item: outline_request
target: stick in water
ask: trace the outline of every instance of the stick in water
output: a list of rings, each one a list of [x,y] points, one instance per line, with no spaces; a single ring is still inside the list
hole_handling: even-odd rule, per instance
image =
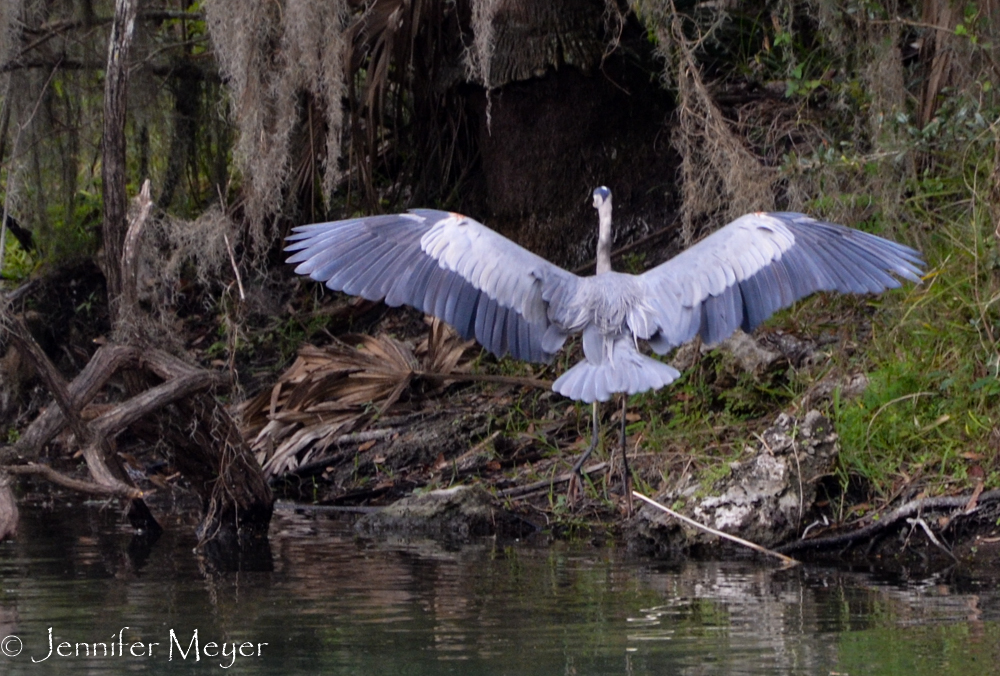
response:
[[[769,549],[749,541],[704,525],[657,502],[634,490],[631,495],[641,500],[692,526],[722,538],[730,540],[759,552],[782,560],[787,565],[797,565],[801,563],[795,559]]]

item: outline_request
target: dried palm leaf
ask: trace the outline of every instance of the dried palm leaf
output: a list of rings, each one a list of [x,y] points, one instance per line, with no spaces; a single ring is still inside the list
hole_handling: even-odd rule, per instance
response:
[[[440,374],[447,374],[467,371],[470,364],[468,361],[460,368],[459,363],[467,350],[476,343],[472,340],[464,340],[447,324],[435,317],[431,317],[427,319],[430,328],[428,335],[416,348],[416,352],[420,357],[425,373]]]
[[[241,406],[245,433],[267,476],[273,476],[289,472],[322,456],[340,438],[371,420],[373,404],[378,411],[385,411],[399,400],[416,377],[424,375],[447,375],[463,368],[460,363],[465,352],[473,343],[459,338],[450,327],[434,319],[429,334],[418,349],[422,357],[422,364],[406,344],[386,336],[347,335],[340,342],[321,348],[310,345],[302,346],[297,359],[274,386]]]

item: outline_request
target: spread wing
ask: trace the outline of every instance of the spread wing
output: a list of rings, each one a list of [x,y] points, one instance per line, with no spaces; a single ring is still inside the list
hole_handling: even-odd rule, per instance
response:
[[[548,361],[558,346],[542,340],[550,325],[549,304],[572,296],[577,278],[472,219],[453,213],[421,209],[402,214],[358,218],[293,228],[286,251],[293,252],[286,262],[296,264],[295,272],[325,283],[329,288],[395,306],[406,304],[448,322],[465,338],[473,337],[496,356],[509,354],[518,359],[537,362]]]
[[[663,354],[699,334],[711,345],[728,337],[738,327],[750,332],[773,313],[817,291],[835,291],[847,293],[875,293],[900,286],[899,278],[919,282],[923,264],[920,253],[906,246],[852,228],[821,221],[796,213],[760,213],[744,215],[675,257],[639,276],[646,308],[630,317],[629,326],[639,337],[648,339],[656,352]]]

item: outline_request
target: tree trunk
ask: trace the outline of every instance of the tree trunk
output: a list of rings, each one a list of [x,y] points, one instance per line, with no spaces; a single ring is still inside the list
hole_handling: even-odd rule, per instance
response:
[[[118,328],[120,298],[122,290],[121,258],[127,226],[125,130],[128,74],[128,57],[134,32],[138,0],[116,0],[115,13],[111,31],[105,84],[102,153],[102,171],[104,216],[103,221],[103,238],[109,306],[112,326]]]

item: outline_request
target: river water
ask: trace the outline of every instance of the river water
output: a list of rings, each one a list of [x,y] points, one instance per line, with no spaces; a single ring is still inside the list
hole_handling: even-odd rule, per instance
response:
[[[0,674],[240,673],[245,674],[529,675],[602,674],[934,674],[994,673],[1000,663],[1000,595],[988,585],[949,574],[903,583],[856,572],[806,566],[785,570],[766,564],[696,562],[672,565],[629,556],[618,549],[569,543],[499,545],[490,540],[454,549],[430,542],[374,542],[355,539],[345,518],[278,510],[272,527],[270,571],[217,572],[196,554],[188,528],[171,528],[148,552],[136,547],[117,515],[92,504],[67,511],[23,510],[20,539],[0,545]]]

